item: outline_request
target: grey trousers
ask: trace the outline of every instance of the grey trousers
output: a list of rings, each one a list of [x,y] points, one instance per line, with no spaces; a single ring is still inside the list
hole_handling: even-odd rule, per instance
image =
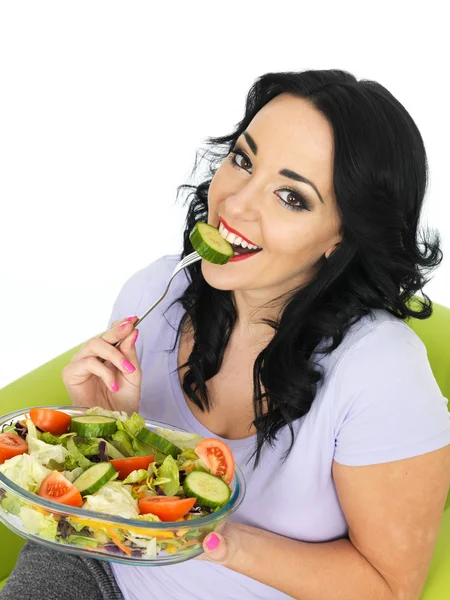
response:
[[[109,562],[57,551],[51,550],[39,544],[27,541],[21,550],[16,566],[4,586],[0,591],[0,600],[125,600],[115,580]]]

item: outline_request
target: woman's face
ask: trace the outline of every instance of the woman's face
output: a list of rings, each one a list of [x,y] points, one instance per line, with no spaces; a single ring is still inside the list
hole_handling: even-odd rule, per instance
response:
[[[244,133],[240,136],[234,149],[218,169],[210,185],[208,199],[208,223],[218,228],[221,222],[227,229],[220,228],[223,236],[228,238],[227,230],[231,229],[241,235],[228,240],[241,245],[241,237],[262,249],[241,259],[233,259],[225,265],[218,265],[202,260],[202,272],[207,282],[213,287],[224,290],[260,290],[265,298],[274,298],[307,282],[313,277],[319,259],[329,255],[339,241],[340,222],[333,189],[333,140],[332,129],[325,117],[307,101],[288,94],[281,94],[264,106],[255,116]]]

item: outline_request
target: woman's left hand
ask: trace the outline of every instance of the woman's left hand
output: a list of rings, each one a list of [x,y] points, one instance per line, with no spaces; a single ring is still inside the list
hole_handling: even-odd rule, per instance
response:
[[[204,553],[195,558],[198,560],[207,560],[224,566],[228,566],[233,558],[235,558],[240,546],[240,532],[239,525],[231,522],[228,522],[218,527],[215,532],[211,533],[204,539],[203,544]]]

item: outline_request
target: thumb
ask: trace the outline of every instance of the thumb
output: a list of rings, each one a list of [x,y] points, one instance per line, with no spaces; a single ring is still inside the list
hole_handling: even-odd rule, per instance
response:
[[[224,564],[227,562],[229,552],[229,548],[225,539],[223,536],[217,533],[211,533],[204,539],[203,544],[203,548],[206,555],[209,560],[213,562]]]

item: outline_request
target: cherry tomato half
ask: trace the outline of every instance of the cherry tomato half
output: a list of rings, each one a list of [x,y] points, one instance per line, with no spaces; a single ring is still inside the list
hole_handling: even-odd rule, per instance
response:
[[[33,423],[42,430],[50,433],[56,436],[67,432],[69,429],[71,418],[68,414],[58,410],[43,408],[34,408],[30,410],[30,417]]]
[[[81,494],[77,488],[58,471],[54,470],[43,480],[39,488],[38,493],[40,497],[67,505],[77,507],[82,507],[83,501]]]
[[[225,483],[230,484],[233,478],[235,470],[235,461],[231,450],[228,445],[224,442],[215,438],[205,438],[196,446],[195,451],[210,471],[218,477],[224,477]]]
[[[129,457],[121,459],[117,459],[109,460],[114,467],[119,473],[119,479],[124,479],[132,472],[139,469],[143,469],[147,470],[150,463],[154,462],[154,456],[139,456],[135,457]]]
[[[179,519],[189,512],[196,502],[196,498],[189,498],[183,499],[177,496],[148,496],[140,499],[138,503],[141,514],[151,513],[157,516],[163,521],[175,521]]]
[[[2,433],[0,436],[0,464],[2,464],[7,460],[13,457],[27,452],[28,448],[28,444],[19,435],[11,433]]]

